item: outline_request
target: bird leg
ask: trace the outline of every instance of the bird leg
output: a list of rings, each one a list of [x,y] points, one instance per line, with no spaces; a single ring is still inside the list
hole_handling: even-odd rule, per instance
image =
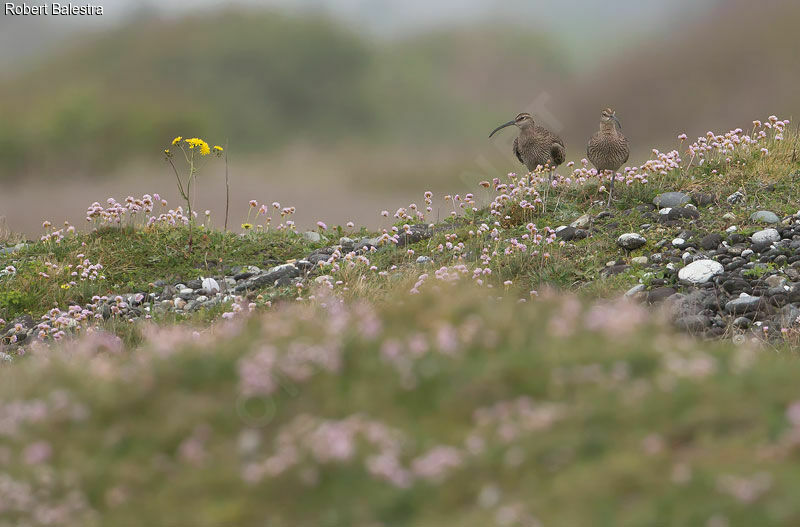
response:
[[[607,206],[605,207],[609,208],[611,204],[613,195],[613,186],[614,188],[615,176],[616,174],[613,170],[611,173],[611,180],[609,184],[609,196],[607,204]]]

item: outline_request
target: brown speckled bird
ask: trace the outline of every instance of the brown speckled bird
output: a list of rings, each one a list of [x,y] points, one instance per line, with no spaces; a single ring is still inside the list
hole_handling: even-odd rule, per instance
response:
[[[621,125],[615,114],[614,109],[606,108],[601,113],[601,119],[599,130],[590,138],[587,148],[587,158],[595,167],[599,174],[606,171],[611,171],[612,175],[610,183],[608,203],[608,207],[611,202],[616,171],[628,160],[630,151],[627,138],[622,134]]]
[[[519,128],[519,134],[513,144],[513,152],[521,163],[525,165],[529,172],[533,172],[539,166],[543,167],[550,166],[550,178],[552,181],[553,170],[565,161],[565,146],[562,139],[545,128],[535,124],[531,115],[527,113],[520,113],[515,119],[498,127],[490,133],[490,138],[501,129],[514,125]]]

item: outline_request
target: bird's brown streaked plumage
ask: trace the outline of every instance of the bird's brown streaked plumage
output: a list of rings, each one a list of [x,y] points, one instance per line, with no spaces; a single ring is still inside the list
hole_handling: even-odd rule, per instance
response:
[[[518,160],[531,172],[540,167],[549,166],[552,170],[565,162],[565,146],[562,139],[544,127],[536,125],[531,115],[527,113],[520,113],[515,119],[496,128],[490,135],[491,138],[497,131],[503,128],[514,125],[519,128],[519,133],[513,144],[513,151]]]
[[[600,174],[608,170],[612,172],[609,194],[609,205],[611,201],[616,171],[624,165],[628,160],[630,152],[628,140],[622,133],[620,123],[615,114],[614,109],[606,108],[601,113],[601,119],[599,130],[590,138],[587,148],[587,158],[595,167]]]

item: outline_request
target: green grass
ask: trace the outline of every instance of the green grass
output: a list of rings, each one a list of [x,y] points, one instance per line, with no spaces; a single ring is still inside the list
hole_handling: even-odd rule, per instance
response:
[[[273,232],[252,232],[242,235],[214,230],[195,229],[191,251],[188,244],[189,234],[188,228],[165,229],[161,228],[102,228],[96,231],[65,237],[59,244],[53,241],[33,243],[21,252],[0,258],[1,266],[14,265],[18,274],[0,296],[0,316],[10,319],[22,313],[39,314],[56,304],[86,303],[95,295],[156,291],[153,283],[160,280],[171,281],[186,281],[203,276],[217,276],[234,266],[254,265],[266,268],[309,253],[318,246],[298,235]],[[105,280],[78,282],[78,286],[63,290],[62,285],[70,279],[63,273],[57,275],[44,266],[46,262],[63,266],[76,263],[78,254],[83,254],[93,263],[102,263]],[[40,276],[40,271],[53,275],[46,279]]]

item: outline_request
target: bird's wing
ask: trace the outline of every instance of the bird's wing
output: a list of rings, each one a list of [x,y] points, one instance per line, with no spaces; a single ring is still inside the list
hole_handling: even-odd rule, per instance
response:
[[[525,163],[522,157],[521,150],[520,152],[518,138],[515,138],[513,144],[513,149],[514,153],[519,161],[524,165]]]
[[[623,164],[627,163],[629,158],[630,151],[628,141],[626,137],[624,137],[624,143],[625,157],[621,164]]]
[[[553,142],[551,148],[551,156],[556,166],[558,166],[564,163],[566,155],[565,154],[565,146],[563,141],[560,137],[553,135]]]

